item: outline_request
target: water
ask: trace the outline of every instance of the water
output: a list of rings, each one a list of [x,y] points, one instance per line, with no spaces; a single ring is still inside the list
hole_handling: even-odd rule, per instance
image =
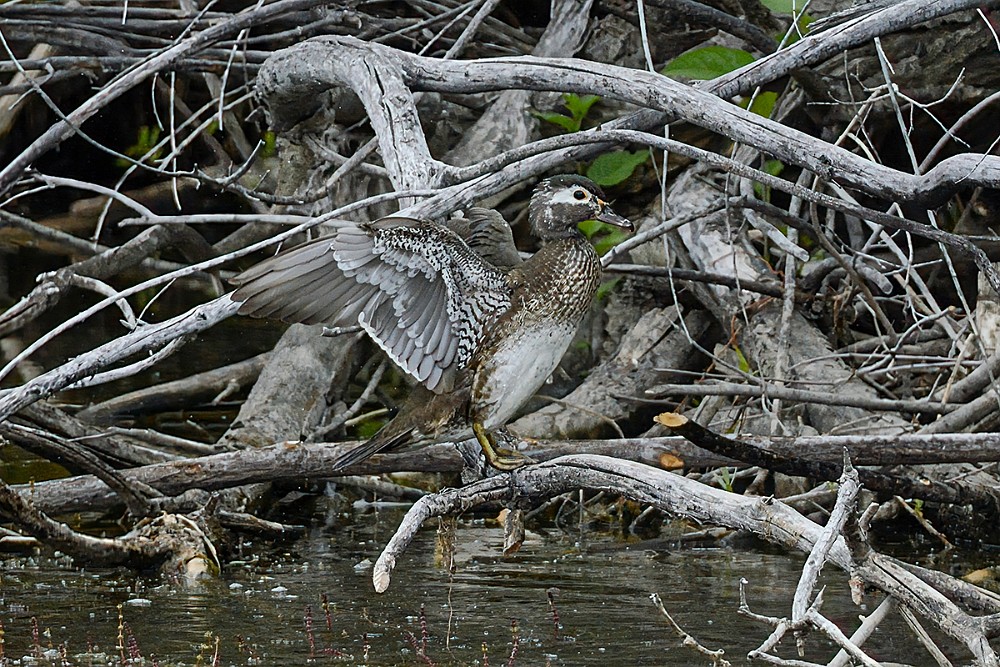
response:
[[[747,578],[749,603],[756,613],[787,617],[804,557],[751,547],[695,547],[667,541],[629,545],[602,526],[564,533],[547,525],[548,534],[530,533],[518,555],[501,557],[502,531],[493,523],[465,516],[457,532],[456,568],[453,574],[435,565],[435,521],[430,521],[397,564],[388,593],[375,595],[365,561],[373,563],[398,524],[404,510],[353,511],[331,498],[321,498],[314,511],[285,508],[298,516],[267,517],[311,526],[306,537],[285,545],[246,543],[217,579],[190,585],[139,576],[126,570],[79,569],[66,559],[7,558],[0,562],[0,604],[5,656],[16,660],[53,647],[51,660],[21,664],[60,664],[60,646],[72,665],[119,665],[119,609],[138,653],[162,666],[211,665],[217,651],[219,665],[265,665],[279,667],[313,664],[386,665],[654,665],[676,667],[709,664],[684,646],[648,598],[656,591],[677,622],[709,649],[723,649],[734,665],[745,664],[745,654],[758,646],[772,630],[738,615],[740,579]],[[911,632],[894,618],[868,643],[875,657],[929,667],[936,663],[917,650]],[[857,608],[848,598],[845,574],[832,569],[823,576],[828,586],[824,612],[849,634],[869,608]],[[62,476],[63,470],[6,446],[0,461],[0,474],[8,483]],[[829,641],[814,633],[809,637],[807,658],[826,663],[835,653]],[[217,435],[224,423],[210,418],[197,425]],[[797,658],[788,639],[779,655]],[[416,653],[423,643],[422,625],[426,625],[426,658]],[[199,350],[229,349],[233,346],[199,344]],[[514,660],[512,622],[516,620],[517,646]],[[663,533],[678,534],[686,528],[670,525]],[[33,637],[33,617],[40,631],[37,647]],[[323,595],[329,602],[329,630]],[[311,641],[305,625],[311,615]],[[956,563],[935,563],[947,570]]]
[[[475,665],[489,665],[508,665],[513,644],[512,619],[516,620],[518,637],[514,665],[702,665],[708,662],[682,646],[647,596],[656,591],[678,623],[709,649],[724,648],[733,664],[743,664],[746,653],[765,639],[771,630],[737,614],[740,578],[748,579],[748,598],[755,613],[787,616],[802,560],[799,556],[740,549],[683,547],[660,542],[658,550],[632,548],[610,536],[589,534],[586,545],[564,532],[546,536],[530,534],[518,555],[500,557],[501,530],[480,520],[466,520],[458,526],[455,574],[434,565],[435,523],[431,520],[397,565],[388,593],[375,595],[364,560],[374,561],[401,516],[401,510],[352,515],[350,525],[320,520],[305,538],[286,545],[245,544],[240,559],[226,567],[220,579],[189,585],[140,577],[122,570],[81,570],[65,560],[9,559],[3,563],[0,608],[7,657],[18,658],[33,653],[32,616],[38,620],[41,648],[65,646],[70,665],[118,664],[119,605],[141,655],[164,665],[210,665],[217,649],[220,665],[404,664]],[[899,621],[885,625],[872,641],[877,656],[918,665],[935,664],[912,650],[916,642]],[[844,573],[828,572],[825,613],[849,633],[864,612],[849,601]],[[812,633],[809,657],[825,662],[834,655],[829,642]],[[422,643],[421,605],[427,633],[426,660],[414,652]],[[548,599],[551,589],[559,622],[558,629]],[[788,639],[782,656],[796,657]],[[329,601],[329,630],[322,595]],[[305,624],[311,614],[312,646]]]

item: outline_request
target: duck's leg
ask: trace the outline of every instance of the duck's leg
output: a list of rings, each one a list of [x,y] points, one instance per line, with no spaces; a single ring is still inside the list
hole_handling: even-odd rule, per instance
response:
[[[534,460],[514,450],[498,447],[493,434],[485,429],[483,423],[473,420],[473,430],[477,440],[481,446],[489,464],[498,470],[511,471],[534,462]]]

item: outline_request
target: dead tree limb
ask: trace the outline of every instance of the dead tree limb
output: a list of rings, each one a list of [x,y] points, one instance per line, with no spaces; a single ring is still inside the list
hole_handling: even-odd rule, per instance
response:
[[[657,74],[582,60],[537,58],[529,56],[472,61],[445,62],[346,37],[320,37],[276,53],[261,70],[257,86],[269,103],[279,129],[294,121],[286,114],[295,113],[301,118],[304,103],[335,87],[348,87],[358,94],[376,128],[394,127],[394,132],[376,132],[381,142],[389,142],[401,166],[408,165],[447,183],[453,168],[430,157],[425,145],[417,136],[420,122],[389,108],[388,101],[408,103],[408,92],[473,93],[515,88],[605,95],[642,107],[655,109],[751,146],[809,170],[828,182],[842,183],[887,201],[940,202],[959,186],[1000,187],[1000,158],[975,154],[959,155],[943,162],[921,176],[894,170],[725,102],[714,95]],[[393,97],[382,97],[375,87],[376,80],[393,81]],[[395,141],[395,132],[403,130],[406,142]],[[402,100],[395,96],[405,89]]]
[[[111,102],[142,82],[188,57],[225,38],[237,35],[240,31],[291,12],[310,8],[323,3],[319,0],[278,0],[278,1],[227,19],[222,22],[195,33],[149,59],[140,62],[124,71],[111,83],[51,127],[8,163],[0,172],[0,194],[6,194],[33,162],[76,132],[77,128]]]
[[[150,465],[120,471],[126,480],[136,479],[170,497],[191,489],[214,490],[264,481],[291,481],[353,475],[368,475],[401,471],[455,473],[461,471],[464,463],[452,444],[444,444],[373,457],[359,465],[341,471],[333,470],[334,463],[357,442],[337,443],[285,443]],[[744,441],[778,456],[791,457],[808,450],[812,458],[835,466],[846,448],[857,465],[944,463],[967,461],[987,462],[1000,460],[1000,433],[895,436],[818,436],[794,438],[748,438]],[[679,436],[654,438],[631,438],[606,440],[534,441],[519,449],[538,461],[548,461],[574,452],[620,458],[660,469],[692,469],[740,465],[742,461],[698,448]],[[13,487],[19,492],[30,495],[37,507],[48,513],[109,510],[120,505],[118,497],[98,479],[86,475]]]
[[[700,447],[730,456],[748,463],[786,474],[813,477],[833,482],[840,477],[841,467],[832,463],[795,456],[785,458],[713,432],[677,413],[665,413],[657,416],[656,420]],[[925,478],[914,480],[862,468],[858,473],[864,486],[879,493],[962,505],[966,504],[995,510],[998,500],[993,494],[968,485],[954,483],[949,485]]]
[[[44,398],[74,382],[93,374],[110,363],[166,344],[182,336],[203,331],[236,312],[238,305],[225,297],[221,297],[162,323],[142,326],[132,332],[92,350],[53,370],[40,375],[22,386],[0,393],[0,421],[33,402]]]
[[[460,489],[450,489],[424,497],[411,508],[376,562],[372,575],[376,592],[385,592],[396,562],[427,518],[460,513],[486,502],[519,505],[531,499],[546,498],[580,488],[609,491],[695,521],[750,531],[768,541],[794,551],[808,552],[821,537],[824,529],[776,500],[741,496],[712,488],[675,474],[641,465],[597,456],[578,455],[564,457],[477,482]],[[967,613],[917,577],[905,566],[894,559],[872,551],[863,562],[854,562],[843,538],[838,538],[829,550],[829,561],[859,577],[868,585],[879,588],[962,644],[980,664],[996,667],[1000,662],[985,636],[983,622]]]

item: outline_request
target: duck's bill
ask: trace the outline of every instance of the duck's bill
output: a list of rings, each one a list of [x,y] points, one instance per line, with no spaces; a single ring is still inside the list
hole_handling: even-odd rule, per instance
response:
[[[595,219],[602,222],[628,230],[630,232],[634,232],[634,226],[632,222],[616,213],[608,207],[604,207]]]

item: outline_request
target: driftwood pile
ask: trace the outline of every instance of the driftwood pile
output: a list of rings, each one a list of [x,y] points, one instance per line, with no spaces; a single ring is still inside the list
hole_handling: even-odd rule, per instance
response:
[[[774,663],[773,646],[784,632],[818,628],[845,651],[829,664],[877,664],[859,648],[883,614],[898,609],[913,627],[930,622],[983,665],[1000,664],[988,640],[1000,633],[1000,596],[879,554],[866,541],[869,522],[912,513],[935,539],[996,537],[1000,417],[996,216],[998,39],[990,2],[910,0],[840,13],[819,4],[793,16],[755,2],[555,0],[544,16],[493,0],[361,4],[280,0],[232,14],[194,5],[0,5],[4,50],[0,230],[10,307],[0,318],[3,354],[0,437],[74,472],[74,477],[19,486],[0,480],[0,510],[12,531],[0,540],[23,547],[25,534],[91,563],[162,564],[170,572],[216,569],[231,530],[280,535],[296,529],[254,518],[266,482],[325,478],[357,426],[372,425],[384,400],[399,399],[399,378],[362,337],[292,326],[269,352],[157,381],[157,371],[175,361],[203,357],[198,335],[235,313],[224,279],[282,245],[335,229],[339,219],[372,219],[402,209],[410,216],[442,219],[472,204],[496,207],[511,221],[524,252],[534,248],[521,223],[531,178],[560,171],[600,173],[620,211],[639,224],[639,233],[604,254],[608,283],[547,393],[510,426],[527,454],[545,463],[420,499],[375,568],[375,588],[385,590],[396,557],[424,519],[496,501],[518,508],[581,488],[612,491],[680,517],[752,532],[810,556],[788,620],[781,620],[757,656]],[[824,561],[845,569],[858,596],[874,587],[884,602],[850,640],[823,617],[815,580]],[[236,400],[240,409],[222,436],[197,440],[164,428],[135,428],[135,419]],[[347,471],[352,476],[399,471],[468,473],[474,468],[452,444],[375,458]],[[123,508],[134,522],[121,538],[97,538],[72,530],[52,515]],[[688,68],[738,58],[711,78],[675,81],[658,71],[690,48],[711,44]],[[823,507],[825,527],[797,510]],[[940,664],[943,657],[924,632],[916,634]],[[68,338],[69,361],[49,351]]]

